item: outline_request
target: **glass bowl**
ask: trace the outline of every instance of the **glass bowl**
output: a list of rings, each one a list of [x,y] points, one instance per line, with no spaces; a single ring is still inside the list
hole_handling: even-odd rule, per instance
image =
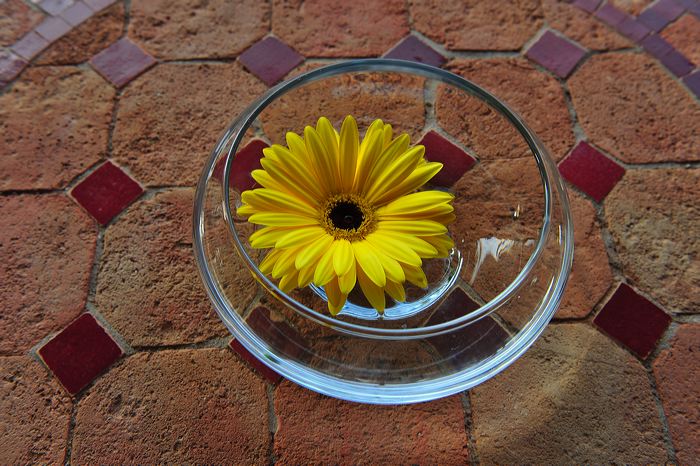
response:
[[[542,332],[559,305],[573,259],[573,229],[566,193],[556,166],[537,137],[517,114],[488,92],[455,74],[423,64],[387,59],[352,60],[306,71],[268,90],[236,118],[215,146],[198,183],[194,211],[194,251],[201,276],[215,309],[238,343],[277,373],[311,390],[346,400],[382,404],[414,403],[451,395],[474,386],[494,376],[516,360]],[[243,191],[254,186],[250,171],[258,167],[264,145],[284,144],[287,130],[303,135],[303,128],[325,115],[338,130],[345,115],[356,117],[361,135],[372,120],[380,118],[397,132],[408,132],[412,144],[425,144],[427,159],[445,164],[428,188],[453,192],[456,220],[448,228],[455,245],[448,258],[423,260],[428,287],[407,286],[405,303],[390,302],[383,314],[376,312],[359,293],[352,294],[338,316],[329,315],[323,287],[311,286],[285,293],[257,268],[266,252],[251,248],[247,239],[257,227],[235,214]]]

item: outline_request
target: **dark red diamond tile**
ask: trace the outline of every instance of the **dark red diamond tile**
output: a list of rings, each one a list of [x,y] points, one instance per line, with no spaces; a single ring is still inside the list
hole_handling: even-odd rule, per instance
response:
[[[673,49],[659,58],[660,62],[670,70],[676,77],[682,77],[693,71],[694,67],[692,63],[681,53],[674,49]]]
[[[19,56],[9,51],[0,50],[0,87],[11,81],[22,72],[23,69],[27,66],[27,62]]]
[[[67,391],[73,395],[77,393],[90,383],[116,361],[123,353],[121,349],[117,344],[91,314],[84,313],[42,347],[39,350],[39,355]]]
[[[232,350],[245,360],[256,371],[272,384],[277,384],[282,380],[282,376],[260,361],[242,345],[239,341],[234,339],[229,344]]]
[[[475,165],[476,159],[435,131],[430,131],[423,136],[419,144],[425,145],[425,156],[429,161],[443,163],[443,167],[434,178],[430,180],[430,184],[438,186],[450,187],[467,171]]]
[[[268,37],[248,48],[245,52],[241,54],[239,58],[243,66],[269,86],[273,85],[279,81],[290,71],[304,60],[304,57],[290,47],[274,37]]]
[[[119,168],[110,162],[106,162],[71,190],[72,197],[91,214],[100,224],[105,225],[128,205],[142,194],[143,190],[140,185],[133,180]]]
[[[398,59],[419,62],[438,67],[442,66],[446,61],[445,57],[423,42],[415,36],[409,35],[400,41],[397,45],[384,55],[385,58]]]
[[[65,10],[61,13],[61,17],[67,22],[73,26],[77,26],[89,18],[93,15],[93,10],[84,3],[79,1],[74,4]]]
[[[56,16],[45,18],[35,29],[36,32],[50,42],[56,41],[71,30],[71,25],[61,18]]]
[[[117,2],[115,1],[117,0],[85,0],[85,2],[93,11],[97,12]]]
[[[644,360],[653,350],[670,323],[672,318],[645,298],[634,291],[631,287],[622,283],[594,320],[594,324],[607,334],[627,347]]]
[[[684,77],[683,81],[688,88],[700,99],[700,70],[696,70],[696,71]]]
[[[475,362],[494,353],[508,341],[509,335],[493,318],[487,316],[457,331],[429,338],[429,343],[445,358],[450,358],[449,362],[461,367],[470,362]],[[479,304],[475,302],[462,290],[458,288],[453,291],[430,318],[427,325],[435,325],[451,321],[467,314],[479,308]]]
[[[601,202],[624,175],[625,169],[602,154],[592,146],[582,141],[573,150],[559,165],[559,170],[564,178],[590,196],[597,202]]]
[[[123,38],[116,42],[106,49],[94,56],[90,61],[91,66],[106,79],[117,87],[122,87],[156,63],[156,60],[127,38]]]
[[[650,33],[650,29],[646,26],[629,15],[627,18],[620,23],[617,27],[617,31],[631,40],[635,42],[638,42],[648,35]]]
[[[606,2],[602,7],[595,12],[596,17],[610,26],[615,27],[623,21],[628,17],[628,15],[611,4]]]
[[[646,25],[652,30],[658,32],[662,30],[665,26],[676,19],[684,12],[684,8],[673,0],[658,0],[640,14],[638,20]]]
[[[11,47],[12,51],[21,57],[27,60],[31,60],[47,47],[49,45],[48,41],[34,31],[30,31]]]
[[[673,50],[673,46],[660,36],[656,34],[650,34],[640,42],[640,45],[650,54],[658,59],[659,59]]]
[[[42,9],[49,14],[54,16],[58,15],[73,4],[75,0],[43,0],[39,5],[41,9]]]
[[[259,337],[269,343],[275,350],[297,360],[305,354],[305,345],[304,341],[297,331],[283,321],[276,321],[271,318],[269,310],[263,306],[259,306],[251,312],[250,316],[246,319],[247,323]]]
[[[597,9],[599,4],[601,0],[575,0],[571,4],[589,13],[593,13]]]
[[[527,57],[541,65],[561,78],[566,78],[585,55],[587,51],[577,44],[555,34],[550,31],[546,31],[530,48],[526,54]]]
[[[261,168],[260,160],[263,156],[263,149],[269,146],[263,140],[255,139],[251,141],[242,149],[237,153],[233,161],[230,179],[230,186],[240,192],[251,189],[257,185],[251,174],[253,170]],[[217,164],[212,175],[213,177],[221,182],[223,178],[225,163],[225,159],[221,159]]]

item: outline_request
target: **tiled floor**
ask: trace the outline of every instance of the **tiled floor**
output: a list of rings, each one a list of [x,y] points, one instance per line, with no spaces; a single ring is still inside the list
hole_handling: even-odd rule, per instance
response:
[[[0,463],[142,463],[165,462],[262,464],[347,463],[697,463],[700,453],[700,74],[700,0],[527,0],[523,1],[417,0],[199,1],[191,0],[7,0],[0,2],[0,298]],[[505,373],[467,393],[420,405],[381,408],[340,402],[299,388],[252,359],[217,320],[199,283],[191,251],[191,207],[195,177],[224,125],[251,100],[289,74],[340,58],[384,56],[424,62],[463,74],[510,102],[545,140],[569,186],[576,225],[576,259],[569,289],[557,317],[534,347]],[[439,182],[448,186],[473,165],[458,147],[432,132],[421,135],[427,148],[451,156],[452,169]],[[244,168],[256,167],[264,141],[251,142]],[[250,187],[249,176],[231,182]],[[280,325],[280,336],[293,331]]]

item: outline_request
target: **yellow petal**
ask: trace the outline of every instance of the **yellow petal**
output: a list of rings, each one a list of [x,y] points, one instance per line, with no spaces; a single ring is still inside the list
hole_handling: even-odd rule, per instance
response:
[[[301,249],[295,260],[295,267],[299,270],[315,263],[333,242],[333,238],[329,235],[326,235],[319,240]]]
[[[403,265],[404,271],[406,276],[406,280],[415,285],[421,288],[427,288],[427,279],[421,267],[414,267],[407,265]]]
[[[276,154],[277,158],[276,162],[287,175],[287,176],[293,180],[295,184],[302,187],[310,192],[316,200],[320,200],[322,197],[314,171],[309,169],[309,165],[306,157],[302,157],[298,156],[288,149],[280,145],[275,144],[268,149]]]
[[[406,246],[411,249],[422,258],[427,258],[436,257],[437,252],[436,248],[429,243],[412,234],[407,234],[400,232],[384,230],[381,230],[381,234],[388,242],[392,242]],[[415,265],[415,263],[410,265]]]
[[[360,146],[358,157],[358,164],[353,187],[354,190],[359,190],[364,184],[376,161],[380,155],[383,149],[383,138],[382,133],[383,123],[379,120],[375,120],[370,126]]]
[[[335,175],[333,171],[329,155],[327,154],[320,137],[314,128],[306,125],[304,132],[304,140],[306,145],[306,149],[309,155],[318,177],[319,184],[324,188],[324,192],[329,193],[333,191]]]
[[[356,282],[356,271],[357,267],[355,264],[347,273],[339,277],[338,279],[341,292],[347,295],[352,291],[355,286]]]
[[[249,217],[248,221],[251,223],[269,226],[286,227],[307,226],[318,225],[318,220],[314,218],[287,213],[267,212],[258,212]]]
[[[337,315],[342,309],[346,301],[347,295],[341,292],[339,286],[337,277],[331,280],[324,288],[325,291],[328,298],[328,306],[329,310],[332,315]]]
[[[366,240],[376,248],[380,250],[390,257],[400,262],[415,266],[420,267],[422,263],[420,256],[411,248],[389,236],[385,235],[380,231],[375,231],[367,236]]]
[[[249,236],[249,242],[251,246],[258,249],[275,247],[278,240],[291,231],[290,228],[267,227],[257,230]]]
[[[385,148],[389,146],[392,140],[393,135],[392,126],[389,124],[385,124],[382,130],[383,143],[383,147]]]
[[[291,291],[297,286],[298,276],[298,271],[292,268],[289,273],[285,274],[281,279],[278,286],[281,291],[285,293],[289,293]]]
[[[406,300],[405,290],[402,284],[389,280],[388,280],[386,285],[385,290],[396,302],[405,302]]]
[[[294,261],[299,248],[289,248],[283,250],[276,262],[273,268],[272,273],[273,278],[280,279],[284,275],[291,272],[294,268]]]
[[[264,170],[268,174],[270,179],[274,180],[274,184],[270,186],[264,184],[263,186],[271,188],[281,192],[285,192],[291,196],[301,199],[311,206],[318,206],[319,200],[322,196],[314,197],[315,195],[305,186],[309,183],[299,183],[285,171],[279,161],[263,158],[260,162]]]
[[[445,235],[440,235],[438,236],[429,236],[420,238],[436,247],[437,253],[437,257],[446,257],[449,255],[449,251],[454,247],[454,242],[449,236]]]
[[[259,188],[257,189],[244,191],[241,195],[241,201],[260,211],[292,213],[305,216],[314,217],[318,215],[316,209],[297,197],[293,197],[286,193],[267,188]]]
[[[368,202],[373,203],[395,186],[405,180],[415,169],[421,160],[425,151],[424,146],[419,145],[410,149],[390,164],[382,174],[376,178],[366,191],[366,198]]]
[[[305,267],[298,271],[298,287],[303,288],[307,286],[312,282],[315,270],[315,264]]]
[[[451,212],[453,209],[449,203],[454,199],[453,195],[449,193],[435,190],[430,190],[409,194],[401,197],[389,203],[378,210],[378,214],[383,215],[409,215],[418,214],[429,215],[434,211],[445,212]]]
[[[327,233],[319,226],[311,226],[309,227],[304,227],[296,228],[286,231],[284,235],[276,242],[275,247],[280,248],[285,248],[304,245],[316,240]]]
[[[259,269],[263,274],[267,275],[271,274],[273,268],[282,251],[283,250],[273,249],[268,252],[260,264]]]
[[[350,192],[353,185],[357,163],[359,140],[358,128],[355,120],[352,116],[348,115],[342,124],[340,136],[339,159],[340,174],[343,192]]]
[[[352,243],[355,257],[361,269],[363,270],[367,277],[379,287],[383,287],[386,282],[386,276],[381,263],[374,252],[374,248],[365,240]]]
[[[325,150],[326,158],[328,162],[332,178],[331,181],[333,186],[337,189],[340,184],[340,177],[338,160],[339,156],[339,149],[337,140],[335,130],[329,120],[324,117],[322,117],[318,120],[316,129]]]
[[[348,240],[342,239],[335,242],[336,247],[333,262],[335,272],[339,277],[345,274],[353,267],[355,267],[355,259],[352,245]]]
[[[426,162],[418,165],[413,172],[409,175],[395,187],[393,187],[378,197],[374,202],[375,206],[380,206],[397,198],[413,191],[426,183],[442,169],[443,164],[435,162]]]
[[[405,275],[403,270],[399,262],[392,258],[388,256],[379,250],[375,248],[374,250],[384,269],[387,278],[387,282],[390,280],[401,283],[405,280]]]
[[[378,312],[383,313],[385,308],[385,296],[383,288],[378,286],[363,272],[361,268],[357,268],[357,280],[365,296],[370,303]]]
[[[313,282],[318,286],[325,286],[335,275],[336,277],[333,267],[333,258],[336,247],[335,241],[324,253],[318,262],[314,275]]]
[[[363,192],[365,192],[387,168],[392,163],[401,155],[405,153],[410,143],[410,138],[407,134],[403,134],[398,137],[387,147],[385,147],[372,168],[370,174],[364,184],[363,188]]]
[[[440,223],[430,220],[416,219],[418,220],[385,220],[378,223],[378,228],[387,231],[398,232],[408,234],[424,236],[439,235],[447,232],[447,227]]]

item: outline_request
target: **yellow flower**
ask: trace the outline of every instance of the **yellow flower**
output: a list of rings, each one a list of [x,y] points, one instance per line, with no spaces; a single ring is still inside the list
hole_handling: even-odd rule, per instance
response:
[[[344,306],[347,296],[357,283],[371,305],[381,313],[385,307],[385,292],[397,302],[405,301],[405,281],[422,288],[428,286],[421,259],[447,256],[453,245],[445,226],[454,220],[451,194],[434,190],[416,191],[442,169],[442,164],[428,161],[424,158],[424,146],[411,146],[408,134],[393,137],[392,126],[375,119],[360,142],[356,120],[347,115],[338,134],[326,117],[319,118],[316,128],[306,126],[303,137],[291,132],[286,133],[287,147],[275,145],[265,149],[261,169],[252,171],[252,177],[263,187],[242,192],[242,205],[237,212],[251,223],[263,226],[251,235],[249,241],[254,248],[271,248],[259,266],[261,272],[279,280],[279,288],[286,293],[297,287],[303,288],[312,283],[325,289],[331,314],[336,315]]]

